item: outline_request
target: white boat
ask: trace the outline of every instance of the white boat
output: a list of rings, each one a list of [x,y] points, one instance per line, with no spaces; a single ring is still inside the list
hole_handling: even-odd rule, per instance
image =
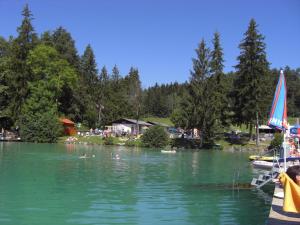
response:
[[[161,153],[176,153],[176,151],[174,150],[161,150]]]
[[[268,169],[272,169],[273,167],[273,162],[271,162],[260,160],[254,160],[252,163],[253,166],[257,168]]]

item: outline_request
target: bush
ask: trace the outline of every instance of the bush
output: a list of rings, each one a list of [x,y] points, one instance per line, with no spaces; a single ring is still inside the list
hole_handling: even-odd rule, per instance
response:
[[[157,126],[152,126],[154,127],[150,127],[143,135],[142,138],[142,142],[143,146],[148,147],[153,147],[160,148],[164,147],[169,143],[169,139],[168,135],[164,129],[163,127]]]
[[[282,144],[283,140],[283,135],[280,133],[275,133],[274,137],[270,144],[270,148],[272,149],[273,148],[280,148]]]
[[[104,144],[107,145],[113,145],[114,143],[114,138],[112,137],[106,137],[104,140]]]
[[[129,139],[125,142],[125,146],[132,147],[140,147],[142,145],[140,139],[135,140],[133,139]]]

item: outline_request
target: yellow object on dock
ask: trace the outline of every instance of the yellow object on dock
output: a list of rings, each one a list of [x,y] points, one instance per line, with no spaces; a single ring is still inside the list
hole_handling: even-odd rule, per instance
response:
[[[279,175],[279,179],[281,183],[284,187],[284,197],[285,195],[283,206],[283,210],[287,212],[289,212],[300,213],[300,186],[298,186],[286,173],[282,173]]]
[[[266,224],[269,225],[299,225],[300,223],[300,214],[294,213],[284,212],[283,209],[283,200],[284,199],[275,197],[279,193],[283,192],[283,190],[277,183],[275,186],[274,194],[268,220]]]

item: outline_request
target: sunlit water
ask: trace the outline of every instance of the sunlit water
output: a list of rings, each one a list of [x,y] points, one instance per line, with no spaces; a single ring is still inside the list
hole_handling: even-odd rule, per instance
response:
[[[0,143],[0,225],[49,225],[76,224],[210,224],[265,224],[270,207],[271,187],[265,192],[254,190],[232,190],[231,186],[235,179],[242,183],[249,183],[254,173],[247,160],[248,154],[239,152],[231,153],[218,151],[185,152],[173,154],[166,154],[148,149],[139,149],[120,147],[50,144],[4,143]],[[84,153],[93,157],[85,159],[77,158]],[[120,159],[115,159],[116,154],[120,154]]]

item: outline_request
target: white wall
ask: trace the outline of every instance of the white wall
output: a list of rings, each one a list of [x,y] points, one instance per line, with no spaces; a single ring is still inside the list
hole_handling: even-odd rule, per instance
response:
[[[113,132],[123,132],[121,131],[128,132],[130,135],[132,131],[132,124],[119,124],[115,123],[115,125],[113,122],[112,127]]]

